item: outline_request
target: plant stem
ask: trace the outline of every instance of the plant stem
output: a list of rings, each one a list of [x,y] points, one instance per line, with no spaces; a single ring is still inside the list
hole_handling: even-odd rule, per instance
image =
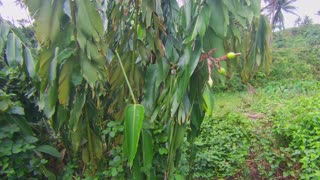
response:
[[[124,68],[119,55],[116,49],[115,52],[117,56],[117,58],[121,67],[122,71],[124,76],[130,92],[132,99],[135,105],[136,103],[137,105],[137,102],[133,93],[130,83],[128,79]]]

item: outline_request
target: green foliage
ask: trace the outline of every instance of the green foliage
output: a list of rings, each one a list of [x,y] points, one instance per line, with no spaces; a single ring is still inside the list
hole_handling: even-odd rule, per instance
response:
[[[246,164],[246,161],[251,145],[252,138],[254,137],[251,122],[247,119],[236,113],[231,113],[221,116],[207,117],[202,126],[200,136],[195,141],[195,145],[198,150],[195,156],[194,162],[190,168],[193,173],[191,177],[198,179],[226,178],[231,177],[240,172],[243,171]]]
[[[35,177],[41,178],[44,177],[56,177],[49,171],[48,171],[44,165],[48,162],[42,153],[48,154],[60,158],[60,153],[56,149],[48,145],[39,145],[39,139],[35,137],[26,117],[26,115],[32,113],[32,112],[25,113],[25,108],[20,101],[16,100],[18,94],[12,94],[15,90],[13,86],[10,86],[10,80],[12,81],[15,79],[9,79],[5,87],[1,87],[11,93],[9,95],[1,89],[0,92],[0,127],[1,125],[0,134],[0,165],[1,167],[0,176],[4,178],[14,179],[18,178]],[[0,74],[1,80],[3,74]],[[5,72],[2,69],[1,73]]]
[[[213,107],[211,90],[205,86],[209,76],[208,63],[200,58],[203,52],[216,48],[213,58],[224,56],[227,51],[242,52],[244,56],[240,62],[221,63],[224,68],[235,66],[243,72],[246,81],[260,68],[268,68],[270,61],[269,41],[270,29],[264,16],[260,16],[260,1],[253,0],[239,1],[213,1],[203,0],[185,1],[179,6],[176,0],[164,1],[155,0],[137,1],[117,1],[97,0],[91,1],[55,0],[51,1],[41,0],[24,0],[34,21],[35,36],[39,44],[38,49],[31,49],[13,30],[9,31],[7,26],[1,26],[2,37],[0,47],[0,53],[8,65],[12,66],[16,64],[30,74],[37,96],[36,103],[48,120],[48,129],[61,138],[63,146],[66,149],[64,159],[73,161],[65,169],[66,174],[90,178],[96,176],[118,178],[152,179],[159,178],[181,177],[177,172],[181,146],[187,138],[191,145],[199,133],[206,111],[209,115]],[[215,69],[212,78],[217,82],[225,82],[225,77],[218,75]],[[51,155],[58,155],[46,146],[40,146],[38,150],[50,152]],[[38,56],[32,65],[33,50]],[[124,126],[124,130],[120,132],[120,126]],[[106,152],[109,156],[105,157]]]
[[[316,178],[320,178],[320,164],[319,159],[320,155],[319,152],[320,148],[319,144],[320,126],[319,122],[320,116],[320,106],[319,95],[317,94],[312,96],[307,97],[303,97],[296,98],[288,103],[286,109],[283,108],[279,109],[275,115],[274,122],[274,129],[275,133],[285,147],[288,147],[290,155],[295,161],[300,163],[301,167],[300,178],[309,179]]]

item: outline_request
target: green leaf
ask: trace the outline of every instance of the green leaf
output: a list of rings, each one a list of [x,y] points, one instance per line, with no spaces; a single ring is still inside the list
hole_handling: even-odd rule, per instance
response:
[[[33,132],[32,131],[31,127],[28,123],[24,116],[16,117],[18,116],[9,116],[11,121],[12,119],[14,122],[15,123],[16,123],[25,135],[32,135]]]
[[[16,105],[16,106],[11,107],[9,111],[10,114],[23,115],[25,115],[24,110],[24,108],[20,106]]]
[[[146,114],[145,112],[146,117],[150,117],[152,112],[153,114],[153,110],[156,103],[159,92],[159,88],[161,83],[165,80],[170,69],[169,65],[168,64],[165,59],[163,59],[159,61],[158,60],[157,64],[151,65],[148,66],[145,82],[144,92],[144,96],[142,101],[141,103],[145,108]]]
[[[138,147],[139,140],[141,129],[143,124],[144,116],[144,108],[142,105],[138,104],[129,104],[125,112],[125,132],[124,130],[125,141],[128,159],[130,167],[132,167],[133,161],[135,157]]]
[[[203,108],[204,108],[208,116],[212,115],[214,107],[214,98],[213,94],[208,86],[206,86],[202,95],[204,101],[203,104]]]
[[[4,49],[5,43],[7,40],[8,35],[10,28],[8,24],[3,22],[0,22],[0,54],[1,56]]]
[[[9,102],[4,100],[0,101],[0,111],[4,112],[5,111],[9,108]]]
[[[56,76],[57,70],[58,56],[59,48],[57,47],[56,46],[54,56],[50,63],[49,68],[49,82],[52,86],[53,83],[55,83]]]
[[[97,67],[92,63],[84,56],[82,56],[81,61],[81,67],[83,75],[83,76],[87,81],[89,85],[93,88],[95,84],[99,78],[99,71]]]
[[[152,135],[149,130],[142,130],[142,146],[143,164],[144,168],[146,168],[145,172],[148,178],[149,176],[150,178],[150,171],[152,166],[153,154],[153,148]]]
[[[97,9],[95,6],[95,2],[91,1],[75,1],[76,4],[78,9],[77,10],[76,19],[77,17],[77,25],[79,29],[79,31],[81,31],[88,37],[93,37],[94,41],[99,41],[101,35],[102,38],[103,34],[103,26],[101,18]]]
[[[75,97],[75,101],[72,109],[70,113],[69,126],[69,127],[72,131],[76,131],[79,123],[79,119],[82,113],[82,109],[86,101],[86,95],[83,93],[77,93]]]
[[[7,57],[6,59],[9,66],[13,66],[16,65],[16,56],[15,58],[16,52],[16,48],[15,44],[16,40],[15,39],[15,35],[13,33],[9,33],[8,38],[7,44],[6,47],[6,57]]]
[[[62,14],[63,16],[63,6],[64,0],[44,1],[35,0],[37,1],[29,0],[27,0],[26,3],[32,16],[35,18],[36,22],[37,22],[35,26],[36,36],[41,45],[47,46],[59,40],[58,35],[61,31],[60,30],[61,23],[60,25]]]
[[[31,78],[35,78],[36,77],[35,66],[34,60],[29,48],[24,48],[24,62],[28,73]]]
[[[58,158],[61,158],[61,155],[59,151],[53,147],[48,145],[40,145],[42,146],[38,146],[35,150],[41,152],[51,155]]]
[[[72,60],[68,60],[68,61],[64,63],[62,69],[60,73],[59,79],[58,96],[58,97],[60,104],[65,105],[67,106],[69,103],[70,94],[71,84],[71,79],[72,75],[73,67],[74,62]]]
[[[40,108],[43,108],[45,115],[49,118],[51,118],[55,112],[55,109],[57,101],[57,90],[56,83],[54,83],[52,87],[50,85],[47,89],[47,93],[46,91],[44,94],[40,94],[40,102],[39,100],[40,106],[39,104]],[[42,106],[43,104],[43,107],[41,107]]]
[[[177,110],[181,102],[183,97],[185,94],[191,77],[194,72],[194,71],[198,64],[200,56],[201,51],[200,50],[200,46],[196,45],[196,47],[193,51],[190,45],[185,48],[183,56],[179,59],[178,67],[179,68],[177,69],[182,71],[176,82],[178,87],[177,88],[174,94],[172,106],[171,111],[171,115],[172,117]]]
[[[218,0],[211,0],[209,1],[208,2],[208,6],[210,7],[211,13],[210,18],[211,16],[210,22],[210,26],[220,38],[224,38],[226,36],[227,32],[228,31],[227,26],[229,23],[229,18],[224,6],[223,7],[222,1]]]

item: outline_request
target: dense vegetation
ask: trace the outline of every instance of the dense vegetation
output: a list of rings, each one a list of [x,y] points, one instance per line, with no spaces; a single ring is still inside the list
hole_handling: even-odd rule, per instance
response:
[[[0,128],[0,177],[5,179],[26,178],[30,177],[56,179],[182,179],[206,179],[235,177],[270,178],[286,177],[295,178],[319,177],[318,147],[319,91],[319,55],[318,26],[313,26],[274,33],[274,64],[271,69],[270,37],[271,29],[267,18],[260,14],[260,1],[253,0],[223,1],[152,1],[118,1],[24,0],[35,22],[31,27],[18,28],[0,19]],[[238,52],[235,59],[230,58],[228,51]],[[292,46],[298,43],[302,46]]]
[[[203,124],[202,131],[195,144],[199,150],[195,162],[194,178],[200,178],[211,179],[216,177],[225,178],[231,177],[235,178],[266,179],[280,179],[284,178],[293,179],[316,179],[320,177],[319,161],[320,153],[319,139],[320,117],[320,88],[319,39],[320,25],[313,25],[304,27],[294,28],[274,33],[273,44],[273,64],[270,70],[270,76],[260,73],[250,82],[257,88],[253,90],[242,86],[243,91],[235,91],[241,83],[235,80],[231,81],[227,87],[221,88],[220,93],[215,93],[215,107],[214,116],[206,118]]]

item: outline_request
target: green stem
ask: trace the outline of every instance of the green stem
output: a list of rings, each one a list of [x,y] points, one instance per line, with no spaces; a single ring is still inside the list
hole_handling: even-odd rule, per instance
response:
[[[135,105],[136,103],[137,105],[137,101],[136,100],[132,89],[130,83],[128,79],[124,68],[119,55],[116,49],[115,52],[117,56],[117,58],[121,67],[122,71],[124,76],[130,92],[132,99]]]

